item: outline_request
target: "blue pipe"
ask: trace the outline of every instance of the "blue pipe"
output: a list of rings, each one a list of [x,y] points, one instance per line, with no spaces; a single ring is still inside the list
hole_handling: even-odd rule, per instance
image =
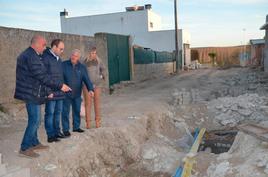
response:
[[[175,175],[172,177],[180,177],[182,173],[183,169],[181,166],[176,170],[176,171]]]
[[[195,128],[194,139],[194,143],[199,134],[200,129],[199,128]]]

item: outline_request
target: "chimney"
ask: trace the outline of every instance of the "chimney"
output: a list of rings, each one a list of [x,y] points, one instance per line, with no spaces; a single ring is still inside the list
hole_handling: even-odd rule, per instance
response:
[[[68,15],[68,13],[64,7],[64,11],[62,12],[60,12],[60,16],[63,17],[67,17]]]

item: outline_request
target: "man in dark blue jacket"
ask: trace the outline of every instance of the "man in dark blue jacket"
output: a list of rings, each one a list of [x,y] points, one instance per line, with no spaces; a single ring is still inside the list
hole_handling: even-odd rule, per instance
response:
[[[65,101],[64,99],[63,103],[62,122],[63,132],[65,136],[70,136],[69,127],[69,119],[70,107],[72,104],[73,124],[73,132],[77,132],[81,133],[85,131],[80,128],[80,124],[81,120],[80,117],[81,101],[81,97],[82,87],[84,83],[90,94],[90,95],[94,96],[93,87],[93,85],[90,80],[87,71],[86,66],[80,63],[79,60],[81,56],[81,54],[80,50],[76,49],[72,51],[72,52],[70,60],[64,61],[63,63],[64,83],[68,85],[69,85],[72,90],[71,94],[67,95]]]
[[[47,98],[52,98],[53,94],[49,88],[60,90],[67,92],[71,90],[70,88],[61,81],[57,80],[53,80],[51,76],[48,74],[40,56],[43,52],[46,47],[46,40],[41,36],[37,35],[32,38],[31,42],[31,46],[21,53],[17,59],[16,74],[16,85],[14,98],[22,100],[26,103],[26,107],[28,115],[28,124],[25,131],[21,145],[20,151],[20,155],[22,155],[33,158],[39,156],[39,154],[34,152],[34,150],[38,150],[47,149],[48,147],[41,144],[38,139],[38,129],[40,122],[40,104],[43,104]]]
[[[45,114],[44,118],[45,122],[45,127],[47,135],[47,140],[49,143],[61,141],[57,138],[64,138],[65,136],[61,133],[60,126],[60,120],[62,109],[63,100],[65,97],[64,93],[61,94],[57,89],[53,89],[54,95],[53,94],[54,97],[47,102],[46,101],[45,110]],[[52,79],[64,82],[63,78],[62,61],[60,57],[64,50],[64,44],[62,40],[60,39],[54,39],[51,43],[51,48],[47,48],[44,52],[42,57],[43,61],[49,75],[50,74],[52,78]],[[58,95],[54,93],[59,93]]]

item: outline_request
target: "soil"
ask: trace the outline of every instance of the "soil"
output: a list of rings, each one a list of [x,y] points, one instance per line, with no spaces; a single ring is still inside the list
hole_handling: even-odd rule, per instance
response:
[[[27,120],[23,104],[11,102],[1,105],[7,112],[3,113],[4,117],[0,122],[0,152],[3,157],[3,162],[7,164],[10,169],[15,167],[30,168],[32,176],[68,177],[72,176],[111,177],[142,176],[147,177],[156,176],[163,177],[173,175],[179,165],[183,164],[182,160],[189,151],[180,146],[180,140],[189,132],[193,132],[198,126],[213,130],[225,128],[219,121],[215,121],[216,111],[207,107],[214,101],[223,97],[236,97],[247,94],[255,94],[259,97],[267,97],[268,85],[267,75],[257,69],[243,68],[233,68],[222,70],[215,68],[210,68],[182,72],[178,75],[174,75],[121,86],[110,95],[105,94],[102,98],[102,127],[97,129],[93,127],[82,134],[72,133],[71,137],[58,143],[47,144],[50,146],[49,151],[40,152],[40,157],[36,159],[21,158],[17,155]],[[257,139],[257,146],[247,148],[249,152],[255,152],[250,155],[251,160],[244,160],[243,147],[239,144],[244,144],[247,135],[239,133],[240,140],[235,140],[239,150],[217,155],[207,152],[201,152],[197,154],[197,161],[193,175],[197,177],[213,177],[220,170],[224,171],[223,177],[232,176],[242,176],[248,172],[254,176],[265,176],[265,167],[257,167],[253,166],[258,159],[253,159],[260,154],[267,151]],[[40,127],[39,136],[42,143],[46,144],[46,136],[43,121]],[[81,128],[85,129],[85,123],[83,118]],[[262,114],[266,116],[266,112],[262,110]],[[247,116],[242,122],[247,122]],[[251,164],[252,168],[245,168]],[[255,141],[252,137],[248,140]],[[257,123],[265,120],[258,120]]]

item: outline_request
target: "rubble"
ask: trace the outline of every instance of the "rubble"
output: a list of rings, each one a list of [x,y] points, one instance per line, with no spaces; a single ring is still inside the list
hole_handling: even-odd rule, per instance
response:
[[[176,167],[180,165],[180,160],[184,157],[184,153],[180,152],[176,150],[171,146],[164,145],[161,143],[154,144],[148,143],[149,144],[145,144],[142,150],[142,165],[148,170],[154,172],[165,172],[169,173],[175,171]]]
[[[171,101],[171,105],[176,106],[181,105],[185,105],[194,103],[199,102],[202,100],[200,96],[199,91],[198,89],[191,89],[188,92],[186,88],[182,88],[180,89],[174,89],[171,96],[172,100]]]
[[[267,102],[265,98],[266,97],[262,97],[257,94],[246,94],[236,97],[223,97],[213,100],[208,103],[208,109],[214,116],[215,114],[215,120],[220,123],[220,124],[225,126],[226,125],[235,126],[240,123],[243,122],[249,121],[258,122],[266,120],[268,120],[266,111],[265,110]]]
[[[191,61],[191,62],[187,67],[187,68],[192,70],[201,68],[202,66],[201,62],[200,64],[198,60],[193,60],[195,61]]]
[[[10,118],[11,119],[9,115],[1,111],[0,112],[0,126],[3,127],[9,126],[10,122]]]

